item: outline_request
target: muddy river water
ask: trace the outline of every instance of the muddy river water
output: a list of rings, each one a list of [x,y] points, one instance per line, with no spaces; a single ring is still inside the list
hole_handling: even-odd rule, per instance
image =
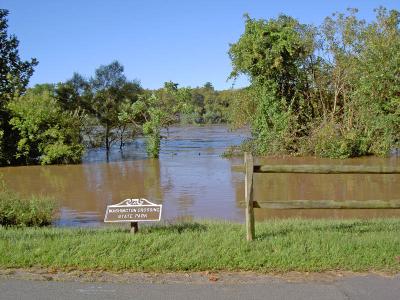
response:
[[[127,145],[121,153],[118,147],[113,148],[107,164],[104,149],[91,150],[86,153],[82,164],[78,165],[10,167],[0,169],[0,174],[8,186],[24,195],[41,194],[50,196],[58,201],[60,208],[60,217],[56,224],[60,226],[97,226],[103,224],[104,213],[107,205],[117,203],[127,198],[146,198],[153,202],[163,204],[162,220],[191,219],[221,219],[244,222],[244,174],[239,171],[232,170],[232,166],[242,164],[242,158],[223,159],[221,155],[227,146],[239,144],[250,135],[246,130],[231,132],[224,126],[208,126],[204,127],[175,127],[164,133],[166,138],[162,140],[160,159],[150,159],[146,157],[143,138]],[[400,175],[324,175],[302,174],[256,174],[255,179],[255,198],[268,200],[323,199],[341,200],[396,199],[400,198]],[[312,218],[331,217],[338,218],[400,216],[400,210],[280,210],[255,209],[256,219],[297,217]],[[393,156],[389,158],[376,158],[372,157],[343,160],[334,160],[310,158],[265,158],[256,160],[256,163],[275,164],[329,164],[400,165],[400,156]]]

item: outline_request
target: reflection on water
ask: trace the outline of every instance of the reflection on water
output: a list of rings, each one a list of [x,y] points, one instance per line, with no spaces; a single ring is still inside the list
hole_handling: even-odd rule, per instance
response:
[[[162,142],[160,159],[146,159],[144,140],[140,139],[128,145],[121,153],[117,147],[110,154],[111,163],[105,163],[105,150],[91,150],[84,156],[84,164],[63,166],[36,166],[1,168],[0,172],[8,185],[26,196],[32,193],[50,195],[60,202],[60,219],[57,225],[66,226],[94,226],[102,224],[106,206],[129,198],[144,197],[153,202],[164,204],[162,219],[193,218],[212,218],[244,221],[243,197],[244,193],[244,173],[231,171],[231,167],[242,163],[242,158],[224,159],[219,156],[227,146],[238,144],[249,135],[246,131],[230,132],[223,126],[211,126],[207,127],[176,127],[163,134],[167,137]],[[362,200],[371,199],[394,199],[400,197],[400,175],[326,175],[298,174],[256,174],[255,179],[255,197],[269,200],[314,199],[332,199],[340,201],[346,199]],[[257,220],[278,217],[355,217],[400,216],[400,210],[273,210],[255,209]],[[340,161],[309,158],[264,159],[257,162],[270,164],[285,163],[300,164],[309,163],[362,164],[387,165],[400,164],[400,158],[393,157],[389,159],[367,158]]]

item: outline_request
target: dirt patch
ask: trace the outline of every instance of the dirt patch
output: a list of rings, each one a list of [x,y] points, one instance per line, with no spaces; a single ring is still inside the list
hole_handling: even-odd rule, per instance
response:
[[[258,284],[275,281],[294,282],[332,282],[350,277],[361,277],[369,275],[376,275],[384,277],[395,277],[400,275],[376,272],[365,273],[345,272],[334,271],[318,273],[300,272],[291,272],[280,274],[263,274],[251,272],[190,272],[186,273],[182,272],[170,273],[115,272],[101,271],[90,271],[72,270],[68,271],[40,268],[31,268],[29,269],[0,269],[0,278],[49,281],[65,281],[88,282],[104,282],[127,283],[141,283],[146,284],[157,283],[161,284],[178,283],[203,284],[209,283],[238,284]]]

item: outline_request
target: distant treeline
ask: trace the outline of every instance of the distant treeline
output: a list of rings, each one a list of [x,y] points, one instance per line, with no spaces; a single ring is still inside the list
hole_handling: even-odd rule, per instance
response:
[[[229,123],[234,127],[250,125],[253,139],[243,147],[258,154],[313,155],[327,157],[351,157],[365,155],[385,155],[400,145],[400,15],[398,11],[379,8],[376,12],[376,20],[369,23],[357,18],[355,9],[351,9],[345,14],[339,13],[325,19],[320,27],[300,23],[292,17],[281,15],[277,19],[257,20],[246,16],[245,31],[236,43],[230,45],[229,53],[233,68],[230,79],[245,74],[250,80],[250,86],[244,89],[216,91],[210,82],[196,88],[182,87],[171,81],[158,90],[149,90],[142,87],[139,81],[126,79],[122,65],[117,61],[98,67],[89,79],[75,73],[66,83],[44,84],[26,88],[38,60],[23,61],[19,58],[17,37],[7,34],[7,10],[0,10],[0,165],[29,164],[78,163],[87,147],[105,147],[107,154],[114,143],[123,149],[125,143],[140,135],[147,135],[147,149],[150,156],[157,157],[160,149],[161,130],[175,124]]]
[[[37,163],[45,164],[62,163],[80,163],[84,149],[105,146],[107,156],[112,145],[118,144],[121,150],[126,143],[144,134],[147,138],[146,143],[149,156],[158,157],[161,138],[161,130],[175,124],[205,124],[226,123],[230,99],[236,90],[216,91],[210,82],[199,88],[180,88],[177,83],[166,82],[163,88],[156,90],[144,90],[138,81],[128,81],[123,73],[123,67],[119,62],[115,61],[110,64],[101,66],[95,71],[95,75],[88,79],[75,73],[71,79],[59,84],[41,84],[25,90],[21,95],[14,97],[6,103],[5,108],[9,116],[8,135],[14,137],[16,143],[8,154],[9,162],[15,164],[22,163],[26,164]]]

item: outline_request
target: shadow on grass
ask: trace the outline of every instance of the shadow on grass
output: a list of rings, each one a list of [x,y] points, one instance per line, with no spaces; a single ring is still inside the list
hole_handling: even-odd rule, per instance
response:
[[[147,227],[142,230],[142,232],[149,233],[173,233],[194,232],[203,232],[208,230],[208,228],[206,225],[198,223],[181,223],[177,224],[170,224],[151,226]]]
[[[281,237],[286,236],[290,234],[295,234],[307,232],[312,232],[312,231],[321,233],[326,232],[331,232],[342,233],[344,234],[349,233],[353,234],[356,233],[360,234],[367,233],[373,233],[391,231],[395,231],[399,229],[395,227],[391,228],[377,224],[372,224],[367,221],[355,221],[351,223],[344,223],[320,224],[311,224],[309,225],[305,224],[301,224],[296,226],[288,225],[282,228],[275,230],[272,228],[269,230],[262,229],[256,230],[256,240],[261,240],[268,239],[274,237]]]
[[[287,229],[283,229],[285,230],[281,230],[270,232],[268,232],[258,233],[256,229],[255,240],[266,240],[275,237],[287,236],[290,232],[294,232],[296,230]]]

